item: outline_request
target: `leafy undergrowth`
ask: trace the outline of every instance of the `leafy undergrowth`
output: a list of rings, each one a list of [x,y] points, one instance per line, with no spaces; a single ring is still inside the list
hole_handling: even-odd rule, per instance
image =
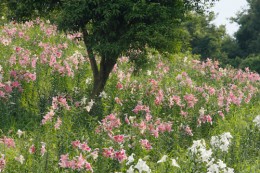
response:
[[[260,137],[259,133],[260,125],[260,111],[259,88],[260,75],[247,69],[241,70],[229,68],[220,68],[217,62],[209,59],[205,62],[180,55],[162,55],[153,50],[149,50],[147,67],[136,69],[129,57],[121,57],[114,68],[104,92],[93,101],[89,97],[92,80],[90,66],[85,54],[84,47],[80,40],[81,33],[66,34],[59,33],[54,26],[38,19],[24,24],[9,23],[3,26],[0,31],[1,66],[0,83],[1,134],[0,139],[0,172],[140,172],[256,172],[260,169]]]

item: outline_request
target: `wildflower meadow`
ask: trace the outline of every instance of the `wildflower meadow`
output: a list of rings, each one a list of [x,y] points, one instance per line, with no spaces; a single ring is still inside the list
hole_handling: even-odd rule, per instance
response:
[[[209,59],[202,61],[192,55],[160,53],[153,49],[147,49],[148,55],[143,59],[146,63],[136,63],[135,57],[123,55],[118,59],[110,75],[104,90],[96,97],[91,96],[93,81],[90,61],[80,32],[66,33],[57,30],[57,26],[51,24],[47,21],[36,19],[28,22],[20,23],[13,22],[4,24],[0,29],[0,48],[1,52],[0,71],[0,172],[13,173],[68,173],[72,172],[125,173],[223,173],[257,173],[260,169],[260,75],[248,68],[242,69],[236,69],[228,66],[224,67],[216,61]]]

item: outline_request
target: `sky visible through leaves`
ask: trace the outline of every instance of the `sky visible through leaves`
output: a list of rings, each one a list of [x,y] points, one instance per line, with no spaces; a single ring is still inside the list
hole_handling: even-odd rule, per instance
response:
[[[227,18],[234,17],[235,17],[237,13],[238,12],[248,8],[247,4],[248,5],[246,0],[220,0],[220,1],[216,3],[214,7],[211,9],[217,14],[218,12],[218,15],[214,21],[213,23],[217,25],[217,26],[222,25],[226,25],[227,33],[231,35],[232,35],[238,30],[239,26],[235,23],[230,23],[230,20]]]

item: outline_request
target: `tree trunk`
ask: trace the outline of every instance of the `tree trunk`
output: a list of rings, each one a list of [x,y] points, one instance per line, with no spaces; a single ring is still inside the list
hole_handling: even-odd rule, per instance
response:
[[[113,69],[113,68],[116,63],[116,58],[113,57],[111,58],[102,57],[101,60],[100,64],[100,68],[98,72],[98,75],[94,75],[94,83],[91,95],[91,98],[93,98],[97,96],[103,91],[107,81],[109,77],[109,75]]]
[[[90,62],[93,76],[94,80],[94,83],[91,95],[91,99],[93,99],[98,96],[103,91],[110,74],[113,68],[116,63],[117,57],[112,55],[103,55],[101,58],[100,66],[99,70],[98,67],[93,50],[91,46],[88,41],[88,33],[86,29],[84,28],[82,28],[83,36],[84,43],[87,50],[88,55]]]

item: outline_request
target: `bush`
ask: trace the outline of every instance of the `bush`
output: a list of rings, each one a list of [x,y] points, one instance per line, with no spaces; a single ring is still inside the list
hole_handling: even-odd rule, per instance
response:
[[[250,70],[255,71],[258,73],[260,73],[260,55],[253,55],[246,58],[247,59],[242,60],[241,64],[238,66],[243,69],[247,67],[249,67]]]

